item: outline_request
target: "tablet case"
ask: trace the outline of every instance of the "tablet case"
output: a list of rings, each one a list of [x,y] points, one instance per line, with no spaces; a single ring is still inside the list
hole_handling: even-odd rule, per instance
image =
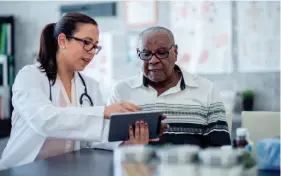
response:
[[[149,137],[150,139],[154,138],[158,138],[159,136],[161,126],[162,112],[132,112],[128,113],[112,114],[110,117],[109,133],[108,140],[109,142],[120,141],[124,141],[129,139],[129,125],[131,125],[134,127],[135,122],[138,121],[142,120],[148,124],[149,130]]]

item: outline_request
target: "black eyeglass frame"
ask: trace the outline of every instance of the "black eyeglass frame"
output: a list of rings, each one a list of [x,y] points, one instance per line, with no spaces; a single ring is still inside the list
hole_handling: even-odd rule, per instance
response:
[[[102,48],[102,47],[95,44],[87,40],[79,38],[72,36],[67,36],[67,38],[73,39],[77,41],[79,41],[83,43],[83,49],[88,52],[90,52],[93,48],[96,49],[95,55],[97,55],[100,51]],[[89,44],[92,44],[92,47],[90,49],[86,49],[85,46]]]
[[[176,44],[172,44],[168,50],[166,51],[165,51],[167,55],[168,56],[162,57],[164,58],[160,58],[155,54],[159,51],[154,52],[150,52],[150,51],[148,52],[152,54],[151,55],[149,59],[143,59],[141,56],[142,53],[149,53],[146,51],[140,51],[138,47],[136,50],[137,50],[137,53],[140,59],[146,61],[151,60],[154,54],[156,57],[156,58],[161,59],[165,59],[169,57],[170,50],[174,47],[177,49],[177,45]]]

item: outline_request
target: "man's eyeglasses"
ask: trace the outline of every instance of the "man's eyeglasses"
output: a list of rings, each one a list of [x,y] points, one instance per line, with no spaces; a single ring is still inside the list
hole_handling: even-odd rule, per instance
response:
[[[140,51],[137,47],[137,52],[139,57],[141,58],[139,59],[146,60],[150,60],[153,56],[154,55],[157,57],[155,58],[161,59],[165,59],[169,57],[170,49],[171,51],[172,47],[176,47],[178,46],[174,44],[167,50],[159,50],[153,53],[154,52],[148,51]]]
[[[69,38],[73,39],[77,41],[79,41],[83,43],[83,47],[85,51],[86,50],[88,52],[89,52],[93,49],[95,49],[95,54],[97,55],[100,51],[102,48],[101,46],[97,46],[97,45],[89,41],[75,37],[69,36],[66,37]]]

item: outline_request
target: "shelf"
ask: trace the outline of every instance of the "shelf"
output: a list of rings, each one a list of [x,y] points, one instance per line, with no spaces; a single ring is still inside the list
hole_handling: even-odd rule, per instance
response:
[[[0,102],[4,102],[4,106],[1,105],[0,108],[1,112],[0,112],[0,136],[1,138],[1,134],[2,128],[9,128],[9,126],[4,126],[10,123],[1,120],[2,119],[1,117],[7,117],[7,119],[10,119],[12,113],[13,107],[11,102],[12,90],[12,86],[14,82],[15,76],[15,62],[16,64],[15,57],[15,20],[14,16],[10,15],[3,15],[5,16],[0,16],[0,25],[1,29],[0,30],[0,40],[0,46],[0,59],[1,76],[0,95],[1,97]],[[6,56],[6,59],[2,59],[5,58]],[[2,38],[5,37],[5,39]]]
[[[14,21],[14,17],[12,16],[0,16],[0,23],[13,23]]]

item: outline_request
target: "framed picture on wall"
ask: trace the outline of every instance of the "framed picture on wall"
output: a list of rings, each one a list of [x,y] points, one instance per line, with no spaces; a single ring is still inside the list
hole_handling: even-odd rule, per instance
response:
[[[146,27],[157,24],[158,20],[158,6],[156,0],[144,1],[139,1],[131,0],[125,2],[126,10],[126,21],[128,26],[131,27]]]

